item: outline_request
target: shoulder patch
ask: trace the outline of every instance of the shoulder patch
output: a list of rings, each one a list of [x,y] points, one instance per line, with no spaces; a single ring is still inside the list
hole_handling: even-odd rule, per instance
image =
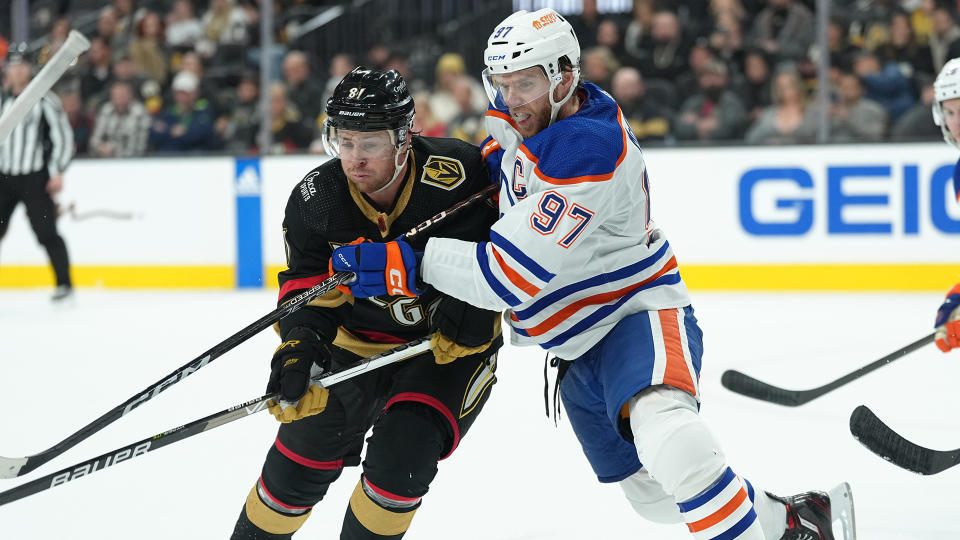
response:
[[[314,179],[319,175],[319,171],[315,170],[308,174],[302,181],[300,185],[300,192],[304,202],[308,201],[316,194],[317,190],[314,184]]]
[[[465,178],[465,171],[461,162],[456,159],[444,156],[430,155],[425,163],[423,167],[423,172],[420,181],[427,184],[447,190],[451,190],[461,183]]]

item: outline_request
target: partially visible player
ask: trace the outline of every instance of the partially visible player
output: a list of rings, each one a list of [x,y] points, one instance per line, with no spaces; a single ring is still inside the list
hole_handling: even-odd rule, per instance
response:
[[[944,140],[950,145],[960,149],[960,58],[954,58],[947,62],[938,75],[934,83],[935,99],[932,106],[934,122],[942,129]],[[945,300],[938,310],[935,322],[935,343],[944,353],[960,346],[960,282],[948,292]],[[954,188],[958,202],[960,202],[960,160],[958,160],[953,177]]]
[[[416,284],[416,276],[440,290],[476,306],[506,311],[513,343],[520,345],[537,345],[562,358],[560,394],[570,422],[599,481],[619,484],[636,512],[655,523],[684,523],[695,539],[760,540],[833,540],[832,517],[852,512],[849,490],[844,486],[835,500],[820,491],[782,498],[767,494],[736,474],[700,413],[701,332],[671,247],[662,231],[650,221],[649,180],[642,153],[616,102],[596,85],[579,81],[580,47],[569,22],[549,7],[532,13],[518,11],[499,24],[487,41],[484,78],[491,104],[486,121],[491,138],[483,147],[493,170],[500,169],[500,218],[491,229],[489,243],[433,237],[419,262],[410,248],[402,261],[383,261],[370,246],[359,244],[335,249],[333,269],[358,274],[351,287],[358,297],[364,288],[387,290],[395,283]]]
[[[341,540],[399,539],[404,535],[438,471],[438,462],[453,453],[484,406],[494,383],[497,352],[502,343],[499,313],[477,308],[430,288],[414,294],[357,298],[340,290],[330,291],[277,323],[283,342],[273,356],[268,392],[278,392],[283,400],[270,408],[282,423],[235,527],[232,540],[290,540],[345,467],[359,465],[365,436],[372,426],[359,479],[343,518]],[[281,305],[330,276],[328,269],[332,249],[363,235],[384,254],[385,239],[394,238],[489,185],[489,173],[478,148],[455,139],[431,139],[411,133],[415,106],[402,77],[396,72],[356,68],[341,81],[327,102],[323,141],[333,159],[314,169],[294,188],[287,203],[283,226],[288,268],[279,274]],[[310,377],[430,334],[433,351],[337,384],[328,390],[308,384]],[[473,241],[485,240],[497,213],[488,205],[477,205],[437,227],[437,234]],[[414,249],[423,249],[427,239],[418,235],[411,243]]]

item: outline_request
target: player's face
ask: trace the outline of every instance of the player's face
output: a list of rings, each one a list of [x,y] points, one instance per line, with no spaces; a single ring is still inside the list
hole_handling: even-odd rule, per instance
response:
[[[392,178],[395,171],[395,159],[396,151],[391,134],[387,131],[367,132],[360,132],[340,130],[337,133],[337,146],[342,167],[347,177],[362,193],[372,193],[387,184]]]
[[[960,141],[960,98],[954,98],[941,102],[944,119],[947,128],[950,133],[956,140]]]
[[[538,133],[549,125],[551,109],[549,98],[551,84],[542,68],[535,66],[514,72],[487,76],[486,83],[494,107],[508,109],[521,135],[526,138]]]

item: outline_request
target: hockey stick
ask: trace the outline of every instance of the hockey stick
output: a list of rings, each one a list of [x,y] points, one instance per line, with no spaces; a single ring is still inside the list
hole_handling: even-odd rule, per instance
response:
[[[860,405],[852,413],[850,419],[850,429],[853,436],[869,450],[886,460],[904,469],[923,475],[933,475],[960,464],[960,448],[953,450],[936,450],[920,446],[907,440],[885,424],[866,406]]]
[[[154,397],[255,335],[314,299],[332,290],[337,286],[352,279],[352,273],[339,272],[299,294],[280,307],[247,326],[124,402],[50,448],[39,453],[24,457],[12,458],[0,456],[0,478],[15,478],[28,473],[61,454]],[[463,209],[487,198],[499,189],[499,185],[493,184],[416,226],[406,233],[407,238],[420,234],[450,216],[457,214]]]
[[[78,31],[72,30],[61,47],[24,89],[14,101],[13,105],[0,117],[0,145],[28,112],[52,87],[69,67],[76,58],[90,47],[90,42]]]
[[[726,370],[721,377],[721,384],[728,389],[736,393],[757,399],[786,406],[797,406],[802,405],[896,360],[934,341],[934,333],[924,337],[904,347],[825,385],[816,388],[805,390],[790,390],[774,386],[756,379],[736,370]]]
[[[267,402],[276,398],[278,394],[269,394],[245,402],[181,426],[127,445],[0,493],[0,506],[94,473],[121,462],[135,458],[155,450],[259,412],[268,408]],[[429,338],[421,338],[362,360],[352,366],[314,380],[314,384],[326,387],[374,370],[386,365],[409,359],[431,349]]]

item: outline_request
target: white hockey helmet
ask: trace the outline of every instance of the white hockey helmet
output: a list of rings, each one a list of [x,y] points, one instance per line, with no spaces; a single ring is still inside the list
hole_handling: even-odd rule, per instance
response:
[[[956,98],[960,98],[960,58],[955,58],[948,61],[940,71],[934,83],[934,90],[935,96],[932,108],[933,116],[935,124],[941,128],[943,135],[945,141],[960,150],[960,142],[949,131],[942,107],[942,102],[948,100]]]
[[[555,118],[558,110],[573,94],[579,82],[580,47],[573,28],[563,17],[551,8],[545,8],[533,12],[517,11],[499,23],[488,39],[484,55],[486,68],[482,77],[490,102],[495,108],[509,109],[500,87],[498,76],[537,66],[542,68],[545,78],[549,83],[549,97],[552,108],[551,123]],[[559,101],[554,100],[553,91],[562,80],[560,58],[565,56],[570,60],[574,80],[568,93]]]

